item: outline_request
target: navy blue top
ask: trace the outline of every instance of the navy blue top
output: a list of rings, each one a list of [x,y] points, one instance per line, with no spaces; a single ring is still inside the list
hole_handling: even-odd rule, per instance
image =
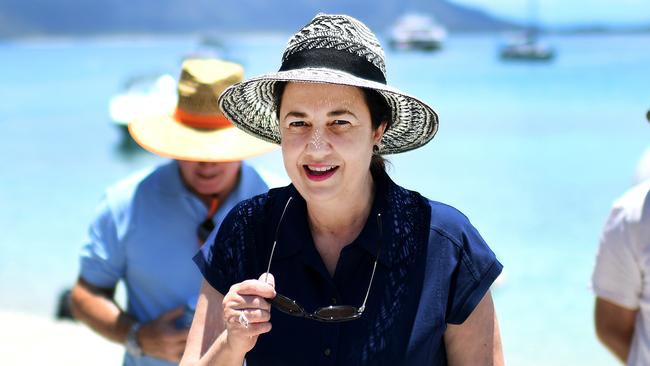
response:
[[[443,337],[447,323],[460,324],[467,318],[502,270],[502,266],[477,231],[463,214],[449,206],[428,200],[417,193],[398,186],[384,173],[375,176],[376,193],[369,218],[358,237],[341,251],[334,275],[330,276],[314,244],[307,220],[306,203],[292,185],[271,190],[267,193],[242,202],[231,211],[221,226],[215,240],[210,240],[194,258],[205,279],[224,296],[233,284],[249,279],[256,279],[265,271],[279,218],[289,197],[293,197],[279,230],[279,237],[270,272],[274,275],[277,292],[295,300],[309,312],[331,304],[361,306],[369,282],[379,242],[376,215],[381,212],[383,230],[382,247],[374,280],[365,311],[360,319],[341,323],[325,323],[289,316],[273,308],[271,313],[272,331],[260,336],[255,347],[246,355],[247,365],[446,365],[446,355]]]

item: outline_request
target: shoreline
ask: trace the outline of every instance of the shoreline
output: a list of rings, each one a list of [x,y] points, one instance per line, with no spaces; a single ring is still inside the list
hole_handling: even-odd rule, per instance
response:
[[[120,365],[122,361],[123,348],[119,345],[106,340],[95,333],[86,326],[78,322],[64,320],[60,321],[43,316],[6,310],[0,310],[0,321],[3,325],[0,334],[0,354],[2,354],[2,365],[36,365],[45,364],[53,366],[70,366],[83,365],[110,366]]]

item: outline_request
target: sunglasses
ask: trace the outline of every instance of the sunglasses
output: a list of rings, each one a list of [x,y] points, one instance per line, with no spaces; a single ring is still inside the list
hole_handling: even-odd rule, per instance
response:
[[[310,319],[317,321],[330,323],[351,321],[360,318],[364,311],[376,270],[378,258],[382,247],[382,229],[381,214],[377,214],[377,220],[379,235],[379,244],[369,284],[362,305],[359,307],[348,305],[333,305],[321,307],[310,313],[306,311],[300,304],[286,296],[277,293],[273,299],[267,299],[273,307],[284,313],[292,316]],[[289,197],[276,228],[275,236],[268,264],[266,273],[269,273],[274,252],[278,237],[279,229],[288,206],[293,197]]]

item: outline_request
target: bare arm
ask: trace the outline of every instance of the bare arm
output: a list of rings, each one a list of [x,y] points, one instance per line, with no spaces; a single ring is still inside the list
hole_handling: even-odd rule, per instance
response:
[[[100,288],[92,285],[81,278],[79,278],[72,291],[71,301],[72,311],[75,317],[85,323],[98,333],[108,339],[121,344],[126,342],[128,331],[136,321],[123,311],[113,300],[115,288]],[[183,308],[177,308],[163,314],[158,318],[148,323],[142,325],[137,334],[138,343],[145,354],[173,362],[178,362],[184,348],[188,330],[175,328],[174,320],[182,314]]]
[[[595,304],[595,324],[597,336],[608,349],[613,352],[616,357],[624,363],[626,362],[628,357],[634,332],[636,316],[639,310],[634,310],[623,307],[598,297],[597,296]]]
[[[181,364],[182,366],[201,365],[241,366],[247,352],[253,348],[259,335],[270,331],[270,305],[263,299],[275,297],[272,275],[268,274],[268,283],[257,280],[249,280],[232,286],[229,292],[224,296],[204,281],[198,301],[192,325]],[[248,327],[244,327],[238,320],[242,310],[249,322]]]
[[[101,288],[91,285],[80,277],[72,290],[71,297],[71,306],[73,314],[75,318],[85,323],[94,330],[106,338],[115,342],[122,344],[126,342],[127,334],[134,320],[121,310],[113,300],[115,288]]]
[[[499,327],[490,292],[488,292],[465,321],[465,322],[459,325],[455,325],[449,324],[444,336],[448,360],[448,364],[454,366],[473,366],[477,365],[486,366],[503,366],[504,364]]]

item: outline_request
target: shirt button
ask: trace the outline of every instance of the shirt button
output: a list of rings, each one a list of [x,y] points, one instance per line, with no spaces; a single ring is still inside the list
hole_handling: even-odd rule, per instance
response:
[[[324,355],[328,357],[331,355],[331,350],[330,348],[326,348],[324,351]]]

